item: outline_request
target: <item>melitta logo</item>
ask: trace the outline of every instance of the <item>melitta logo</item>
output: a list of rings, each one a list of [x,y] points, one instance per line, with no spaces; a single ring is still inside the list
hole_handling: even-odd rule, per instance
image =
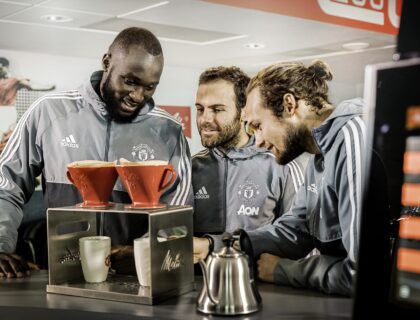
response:
[[[259,213],[259,207],[244,207],[246,206],[242,204],[240,208],[237,213],[239,215],[246,215],[251,216],[260,214]]]
[[[80,259],[80,253],[75,251],[76,252],[72,252],[67,246],[66,249],[66,254],[62,256],[59,260],[59,263],[62,264],[69,263],[73,262],[81,260]]]
[[[370,23],[378,25],[384,25],[386,12],[387,12],[388,18],[394,28],[398,28],[400,18],[397,14],[397,0],[390,0],[386,1],[382,0],[329,0],[317,0],[320,7],[326,14],[338,17]],[[388,4],[387,8],[384,7]]]
[[[171,255],[171,251],[169,250],[168,250],[164,260],[161,267],[161,271],[171,271],[180,268],[181,264],[182,264],[183,260],[181,256],[180,252],[179,252],[174,256]]]

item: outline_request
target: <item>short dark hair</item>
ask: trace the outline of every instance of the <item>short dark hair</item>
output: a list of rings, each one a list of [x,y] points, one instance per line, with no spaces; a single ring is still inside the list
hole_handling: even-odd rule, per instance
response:
[[[238,112],[245,106],[246,102],[246,89],[250,80],[250,78],[239,68],[234,66],[228,67],[220,66],[206,69],[200,76],[199,81],[199,85],[208,83],[219,80],[224,80],[233,84],[234,88],[234,92],[236,97],[236,105]]]
[[[116,37],[110,46],[109,49],[110,52],[116,49],[126,50],[132,45],[136,45],[141,47],[145,49],[145,51],[154,56],[162,55],[162,48],[160,43],[156,36],[153,33],[146,29],[137,27],[131,27],[121,31]]]
[[[265,103],[265,106],[269,109],[278,117],[282,117],[283,109],[283,96],[287,93],[291,93],[297,100],[302,99],[306,100],[310,105],[320,109],[326,103],[330,103],[328,99],[328,86],[326,82],[332,80],[333,76],[327,63],[320,60],[315,60],[308,68],[302,62],[284,62],[272,65],[258,72],[256,76],[251,79],[247,89],[247,94],[255,88],[260,90],[261,97]]]
[[[9,61],[8,59],[4,57],[0,57],[0,64],[6,67],[10,66],[9,65]]]

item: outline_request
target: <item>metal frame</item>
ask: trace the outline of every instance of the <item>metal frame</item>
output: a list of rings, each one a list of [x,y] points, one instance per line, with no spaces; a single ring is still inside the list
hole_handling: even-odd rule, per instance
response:
[[[181,295],[194,289],[193,248],[192,240],[193,236],[192,206],[168,206],[162,209],[146,210],[125,209],[123,204],[116,204],[108,209],[93,209],[76,207],[50,208],[47,212],[47,224],[49,271],[49,283],[47,287],[47,292],[93,298],[151,305],[171,297]],[[84,282],[79,256],[78,241],[80,237],[96,235],[98,229],[97,220],[107,214],[143,214],[148,215],[150,247],[151,251],[151,288],[140,287],[136,276],[109,275],[106,282],[94,284]],[[182,237],[171,237],[162,242],[158,237],[159,231],[184,226],[188,233]]]

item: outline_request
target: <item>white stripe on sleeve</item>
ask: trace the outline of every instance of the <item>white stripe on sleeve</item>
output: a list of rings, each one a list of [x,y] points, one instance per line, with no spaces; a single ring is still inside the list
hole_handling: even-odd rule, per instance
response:
[[[298,188],[302,185],[303,185],[304,180],[303,176],[300,171],[297,163],[294,159],[292,162],[291,160],[291,164],[294,168],[295,173],[297,178]]]
[[[366,140],[366,125],[361,118],[362,117],[355,117],[354,119],[356,120],[360,127],[362,133],[363,139],[363,144],[365,144]]]
[[[292,177],[292,179],[295,191],[296,193],[298,190],[298,186],[296,182],[295,174],[293,168],[293,167],[290,163],[286,165],[289,167],[289,172]]]
[[[71,92],[64,96],[63,93],[51,94],[41,97],[32,104],[24,114],[19,121],[10,138],[7,144],[0,157],[0,188],[5,188],[9,185],[9,181],[4,175],[4,164],[11,160],[14,155],[17,151],[21,142],[22,142],[23,131],[26,122],[30,115],[35,109],[42,101],[51,99],[52,100],[58,99],[77,100],[82,98],[80,94],[76,90],[75,92]]]
[[[191,168],[190,164],[185,148],[186,141],[184,137],[181,137],[180,146],[180,160],[178,166],[178,172],[180,172],[180,178],[181,182],[178,186],[175,195],[172,200],[170,204],[173,205],[182,205],[186,203],[188,195],[190,191],[191,185]]]
[[[349,189],[349,195],[351,207],[350,237],[349,257],[352,262],[356,262],[356,252],[357,248],[355,242],[358,239],[355,239],[355,232],[357,221],[357,200],[355,197],[355,188],[357,188],[353,179],[353,157],[352,142],[352,138],[347,126],[342,128],[344,135],[345,140],[346,156],[347,170],[347,174]],[[360,155],[360,150],[354,152],[355,156]],[[355,149],[360,148],[360,144],[355,146]],[[356,181],[357,179],[357,171],[356,174]],[[356,161],[357,164],[357,158]]]

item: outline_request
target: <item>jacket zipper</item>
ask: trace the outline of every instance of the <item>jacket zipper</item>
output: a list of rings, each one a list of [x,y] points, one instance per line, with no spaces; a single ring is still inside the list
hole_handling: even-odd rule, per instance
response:
[[[109,146],[110,140],[111,124],[111,120],[107,120],[106,140],[105,144],[105,148],[104,161],[108,161]]]
[[[228,173],[228,159],[225,154],[223,157],[225,164],[224,162],[225,168],[224,173],[224,177],[223,194],[224,199],[223,202],[223,212],[224,214],[222,215],[223,219],[223,232],[227,231],[226,230],[227,211],[226,209],[227,207],[227,201],[226,192]]]
[[[105,147],[104,161],[108,161],[109,145],[110,140],[111,124],[111,120],[108,119],[107,122],[106,136]],[[104,235],[104,227],[105,219],[104,212],[101,212],[100,216],[99,225],[99,235]]]

